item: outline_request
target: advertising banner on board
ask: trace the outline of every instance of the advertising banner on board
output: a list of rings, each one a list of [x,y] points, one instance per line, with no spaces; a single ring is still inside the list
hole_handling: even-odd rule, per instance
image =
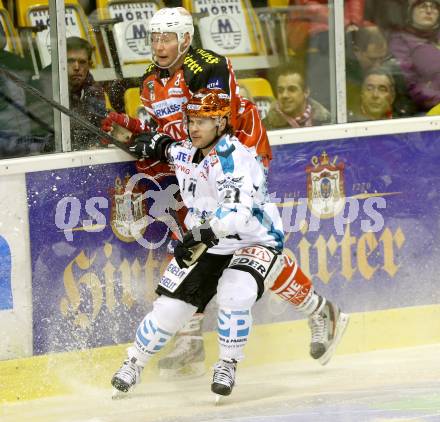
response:
[[[433,304],[440,302],[440,294],[434,285],[439,268],[440,228],[439,174],[440,149],[434,132],[401,134],[293,144],[274,147],[269,177],[269,193],[281,212],[286,238],[285,249],[311,278],[317,291],[337,303],[348,313]],[[167,204],[172,177],[159,187],[147,179],[138,183],[127,198],[123,193],[135,171],[133,162],[39,172],[27,174],[32,271],[32,283],[35,353],[92,347],[131,341],[139,321],[150,308],[155,296],[154,290],[166,263],[166,250],[169,226]],[[253,309],[256,324],[305,318],[287,302],[268,291]],[[207,308],[204,330],[215,330],[216,312],[212,312],[215,302]]]

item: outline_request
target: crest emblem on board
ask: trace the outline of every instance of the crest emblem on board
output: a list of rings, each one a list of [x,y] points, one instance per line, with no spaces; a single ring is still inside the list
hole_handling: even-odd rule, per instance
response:
[[[331,161],[327,153],[324,150],[319,157],[315,156],[311,159],[312,166],[306,166],[307,180],[307,189],[308,207],[313,213],[321,218],[332,218],[343,210],[345,205],[344,166],[343,162],[337,163],[337,156]]]

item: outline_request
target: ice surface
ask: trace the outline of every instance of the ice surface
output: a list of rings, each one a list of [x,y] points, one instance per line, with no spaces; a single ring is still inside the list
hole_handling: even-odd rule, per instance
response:
[[[414,348],[398,349],[350,355],[337,356],[324,368],[312,360],[262,365],[258,367],[243,367],[238,369],[237,384],[231,396],[223,399],[219,405],[215,405],[215,397],[210,391],[210,373],[201,378],[175,382],[144,379],[142,384],[127,398],[120,400],[111,400],[112,388],[98,389],[79,384],[74,395],[1,405],[0,420],[6,422],[200,422],[310,422],[320,421],[331,422],[440,421],[440,344]],[[71,383],[75,382],[75,374],[71,374]]]

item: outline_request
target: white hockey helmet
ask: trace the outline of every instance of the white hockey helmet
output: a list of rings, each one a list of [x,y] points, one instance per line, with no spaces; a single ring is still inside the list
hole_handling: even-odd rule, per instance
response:
[[[191,14],[183,7],[175,7],[173,8],[163,8],[157,11],[149,21],[149,29],[150,33],[162,33],[169,32],[177,34],[178,42],[181,43],[184,39],[184,34],[188,32],[192,40],[194,32],[194,26]]]

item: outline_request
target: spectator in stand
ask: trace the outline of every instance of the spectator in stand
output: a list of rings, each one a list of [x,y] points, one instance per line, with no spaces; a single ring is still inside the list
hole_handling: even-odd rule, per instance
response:
[[[329,8],[327,0],[290,0],[290,6],[299,6],[292,10],[288,19],[287,28],[287,35],[289,47],[294,51],[296,55],[304,59],[307,69],[306,73],[307,79],[307,83],[311,88],[311,95],[329,109],[330,105],[330,91],[329,68],[330,64],[329,51],[329,39],[328,26]],[[346,31],[352,31],[364,26],[364,16],[365,0],[345,0],[344,5],[344,15]]]
[[[38,121],[37,117],[30,111],[29,106],[30,98],[24,89],[11,80],[5,73],[0,72],[0,158],[14,157],[40,153],[44,151],[46,139],[42,137],[37,137],[32,135],[32,127],[33,121]],[[6,34],[0,24],[0,68],[10,72],[26,83],[30,82],[33,71],[31,61],[26,59],[6,50],[7,46]],[[45,135],[47,135],[47,126],[46,129]]]
[[[384,33],[387,37],[390,32],[402,29],[405,26],[406,18],[407,0],[366,0],[365,5],[365,13],[364,15],[366,20],[371,22],[378,26]]]
[[[416,112],[416,108],[413,102],[409,97],[404,79],[399,66],[394,58],[389,55],[387,41],[381,30],[376,26],[369,26],[350,33],[348,39],[347,45],[346,66],[347,98],[347,106],[348,110],[354,109],[359,100],[365,75],[371,70],[379,66],[391,74],[395,82],[396,87],[396,97],[393,114],[402,117],[411,116]]]
[[[387,119],[393,118],[393,105],[396,96],[395,91],[395,83],[393,77],[384,69],[376,68],[369,71],[366,75],[363,82],[359,100],[359,106],[349,111],[349,121],[363,121]]]
[[[310,97],[310,91],[306,84],[303,72],[297,67],[290,65],[284,65],[278,69],[276,84],[277,101],[273,102],[263,123],[268,130],[287,128],[294,128],[314,126],[329,123],[331,119],[329,111],[321,104]]]
[[[439,27],[440,5],[440,0],[408,0],[408,25],[404,30],[392,33],[390,37],[390,51],[398,61],[407,84],[409,95],[418,107],[419,112],[424,113],[440,102],[440,51],[439,47],[440,35]]]
[[[93,124],[99,128],[101,121],[106,115],[106,110],[104,89],[100,84],[95,82],[90,72],[92,61],[92,47],[87,40],[75,36],[67,38],[66,44],[69,92],[69,109],[82,116],[87,121]],[[71,142],[72,150],[81,150],[93,148],[102,147],[102,145],[99,138],[91,133],[72,119],[70,120],[71,129]],[[52,91],[51,64],[42,71],[38,87],[42,93],[50,98],[52,97]],[[46,120],[50,117],[47,114]],[[52,114],[52,109],[48,111]]]

